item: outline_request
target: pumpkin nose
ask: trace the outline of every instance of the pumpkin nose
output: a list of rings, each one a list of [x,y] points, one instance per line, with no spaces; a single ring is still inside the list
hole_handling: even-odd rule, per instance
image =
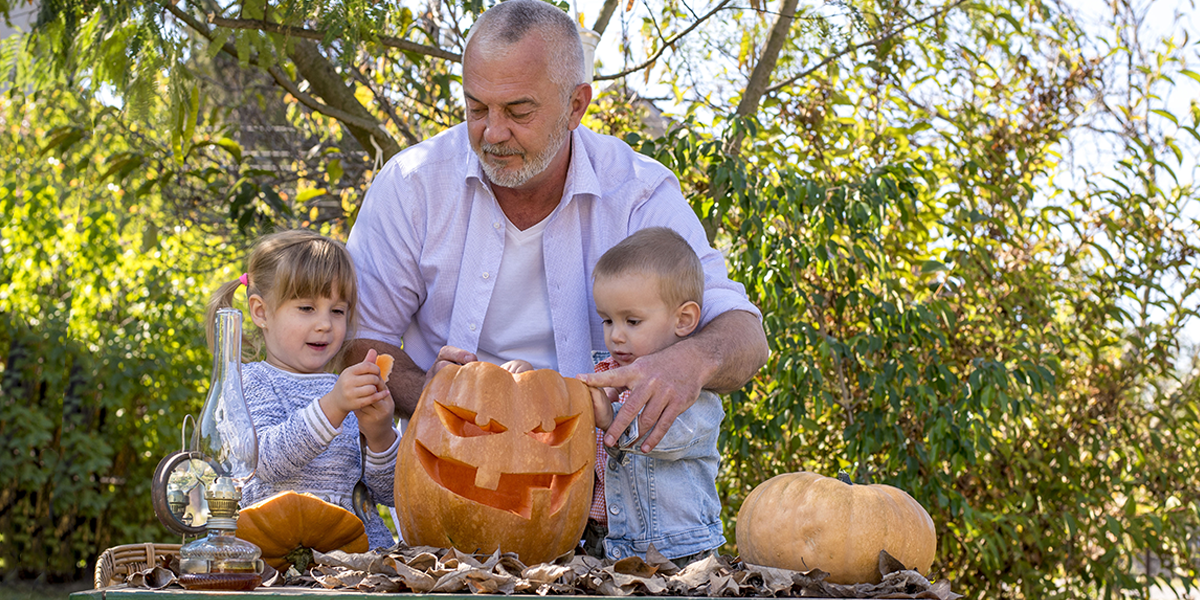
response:
[[[479,466],[476,471],[475,486],[482,489],[495,491],[499,486],[501,472],[494,468],[486,466]]]

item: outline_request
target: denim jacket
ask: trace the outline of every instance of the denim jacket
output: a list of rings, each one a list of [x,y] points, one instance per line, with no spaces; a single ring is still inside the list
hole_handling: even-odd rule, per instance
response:
[[[605,474],[605,497],[608,514],[608,534],[604,541],[607,558],[618,559],[636,555],[644,557],[650,545],[669,559],[678,558],[719,547],[725,542],[720,515],[721,508],[715,483],[720,461],[717,445],[719,429],[724,413],[719,396],[703,390],[695,404],[679,415],[658,445],[648,454],[627,450],[620,453],[620,458],[608,456]],[[636,419],[617,442],[619,446],[628,445],[639,438]]]

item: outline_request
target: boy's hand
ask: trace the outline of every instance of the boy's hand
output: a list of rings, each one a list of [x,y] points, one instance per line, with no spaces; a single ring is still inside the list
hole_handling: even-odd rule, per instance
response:
[[[518,359],[513,359],[499,366],[513,374],[534,370],[534,367],[526,361]]]
[[[614,399],[618,396],[618,392],[611,388],[597,389],[599,388],[590,388],[594,411],[595,427],[606,431],[612,423],[614,412],[612,406]]]
[[[379,368],[375,363],[376,353],[373,349],[368,351],[365,361],[350,366],[343,370],[331,391],[319,400],[321,407],[327,418],[334,427],[340,427],[347,414],[373,405],[386,398],[389,411],[392,404],[389,391],[382,381]]]

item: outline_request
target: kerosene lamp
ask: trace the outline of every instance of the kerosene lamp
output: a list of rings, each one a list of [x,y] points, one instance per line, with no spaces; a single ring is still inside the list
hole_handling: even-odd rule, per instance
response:
[[[253,544],[235,537],[241,488],[254,473],[257,463],[257,437],[241,385],[241,366],[242,314],[238,309],[224,308],[216,314],[213,374],[209,393],[187,449],[164,458],[157,468],[152,486],[152,497],[156,515],[168,529],[185,537],[205,534],[180,548],[180,584],[189,589],[249,590],[261,583],[261,550]]]

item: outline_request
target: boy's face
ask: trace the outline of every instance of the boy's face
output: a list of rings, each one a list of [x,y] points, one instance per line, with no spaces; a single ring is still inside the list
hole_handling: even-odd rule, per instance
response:
[[[659,283],[655,276],[641,273],[630,273],[596,279],[593,292],[597,311],[602,320],[606,346],[619,366],[626,366],[639,357],[659,351],[691,333],[698,323],[699,309],[695,302],[689,301],[678,307],[668,306],[659,293]]]

